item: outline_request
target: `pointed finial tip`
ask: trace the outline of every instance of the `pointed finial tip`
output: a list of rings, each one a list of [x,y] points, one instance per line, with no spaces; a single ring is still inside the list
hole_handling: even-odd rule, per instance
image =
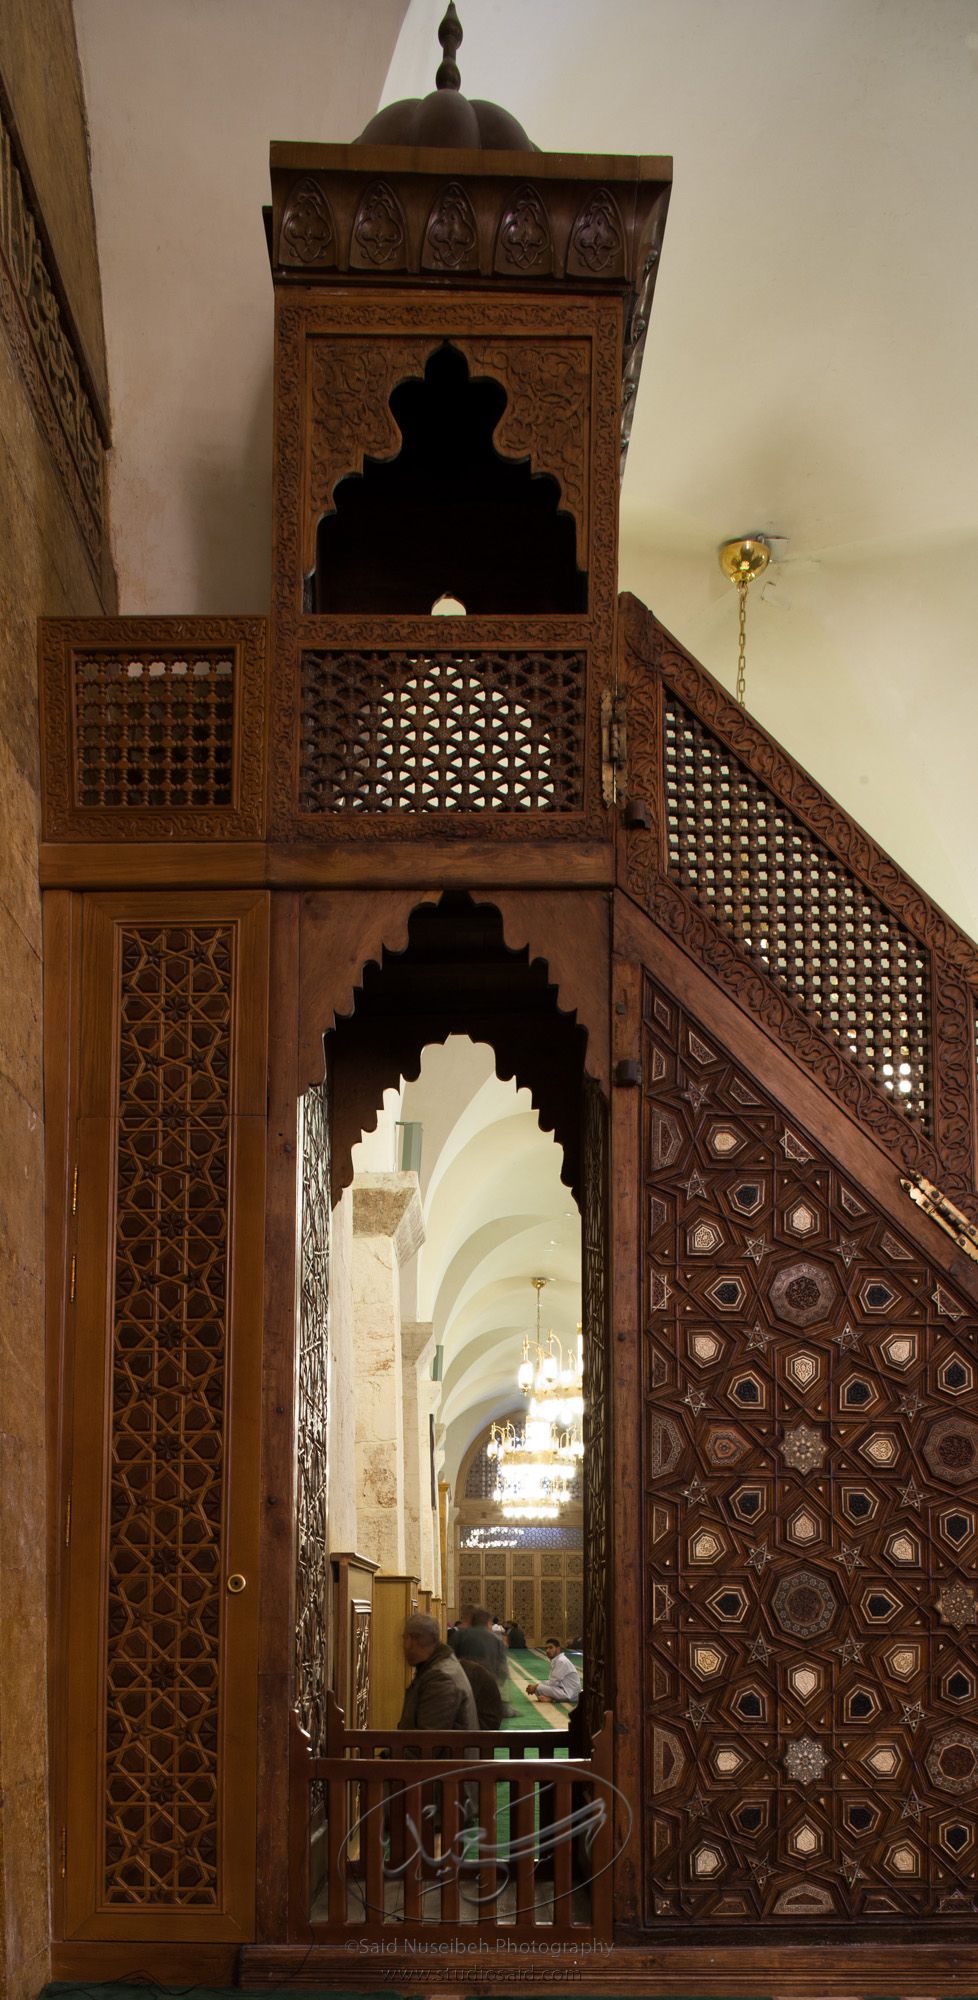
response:
[[[463,33],[453,0],[449,0],[447,9],[438,30],[438,37],[443,53],[443,58],[436,73],[436,89],[460,90],[460,72],[454,57],[463,38]]]

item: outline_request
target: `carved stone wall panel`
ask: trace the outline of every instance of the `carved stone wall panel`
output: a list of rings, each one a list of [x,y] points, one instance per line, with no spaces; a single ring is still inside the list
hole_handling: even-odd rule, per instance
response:
[[[659,1771],[646,1829],[647,1920],[716,1930],[736,1921],[834,1920],[861,1928],[940,1921],[976,1908],[969,1854],[978,1832],[971,1806],[978,1745],[968,1735],[969,1704],[976,1698],[978,1427],[968,1413],[978,1370],[978,1318],[883,1211],[650,976],[644,987],[645,1165],[643,1174],[646,1310],[644,1393],[649,1441],[645,1472],[647,1768]],[[667,1767],[654,1759],[652,1717],[671,1745]]]
[[[43,831],[45,839],[125,842],[256,839],[262,835],[264,815],[266,622],[258,618],[91,619],[41,621],[42,785]]]

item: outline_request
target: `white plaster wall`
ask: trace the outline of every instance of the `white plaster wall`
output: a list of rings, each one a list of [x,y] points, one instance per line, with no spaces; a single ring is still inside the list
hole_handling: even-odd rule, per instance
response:
[[[750,613],[748,707],[972,936],[978,936],[978,799],[972,773],[978,726],[975,615],[978,592],[978,395],[978,259],[972,254],[978,166],[978,7],[971,0],[689,0],[488,0],[463,8],[462,89],[506,103],[543,149],[674,155],[674,186],[623,490],[620,577],[727,687],[736,677],[736,596],[716,567],[717,544],[752,529],[787,538],[786,562]],[[430,53],[442,0],[412,0],[382,94],[388,100],[430,88]]]
[[[269,200],[268,149],[271,139],[350,140],[373,113],[407,0],[273,0],[75,0],[76,21],[91,136],[93,180],[102,271],[114,440],[109,489],[123,613],[255,613],[267,609],[270,577],[272,288],[260,210]]]
[[[332,1213],[328,1398],[329,1534],[331,1551],[369,1553],[358,1544],[356,1456],[356,1374],[353,1327],[352,1250],[352,1190],[347,1187]]]
[[[749,706],[965,927],[978,934],[977,812],[967,746],[978,738],[978,689],[971,609],[978,595],[977,402],[978,262],[972,253],[978,162],[978,13],[972,0],[737,0],[467,0],[461,58],[463,89],[507,103],[543,148],[675,155],[674,190],[623,494],[621,578],[730,686],[736,671],[736,598],[715,567],[718,542],[754,528],[788,538],[785,568],[751,616]],[[116,445],[111,494],[122,609],[137,612],[262,611],[269,598],[271,291],[261,223],[270,137],[351,139],[379,102],[432,88],[440,0],[75,0],[90,127]]]

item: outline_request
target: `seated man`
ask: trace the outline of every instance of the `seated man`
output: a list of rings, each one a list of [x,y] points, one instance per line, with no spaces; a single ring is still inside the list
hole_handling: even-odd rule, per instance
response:
[[[580,1698],[582,1684],[578,1672],[564,1652],[560,1641],[554,1638],[547,1638],[544,1649],[550,1664],[550,1673],[547,1682],[526,1684],[525,1693],[538,1699],[574,1703]]]

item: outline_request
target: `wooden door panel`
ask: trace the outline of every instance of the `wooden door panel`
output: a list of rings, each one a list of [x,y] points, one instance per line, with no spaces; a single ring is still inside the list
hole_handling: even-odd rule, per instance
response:
[[[978,1733],[968,1717],[976,1696],[978,1424],[968,1412],[975,1384],[976,1309],[921,1252],[918,1229],[906,1229],[648,972],[642,978],[642,1158],[645,1651],[645,1921],[716,1935],[745,1924],[880,1934],[880,1927],[933,1925],[973,1911]]]
[[[84,926],[76,1296],[68,1319],[74,1357],[67,1613],[65,1934],[93,1938],[229,1939],[251,1935],[253,1913],[257,1654],[257,1446],[264,1148],[266,925],[263,897],[89,898]]]

